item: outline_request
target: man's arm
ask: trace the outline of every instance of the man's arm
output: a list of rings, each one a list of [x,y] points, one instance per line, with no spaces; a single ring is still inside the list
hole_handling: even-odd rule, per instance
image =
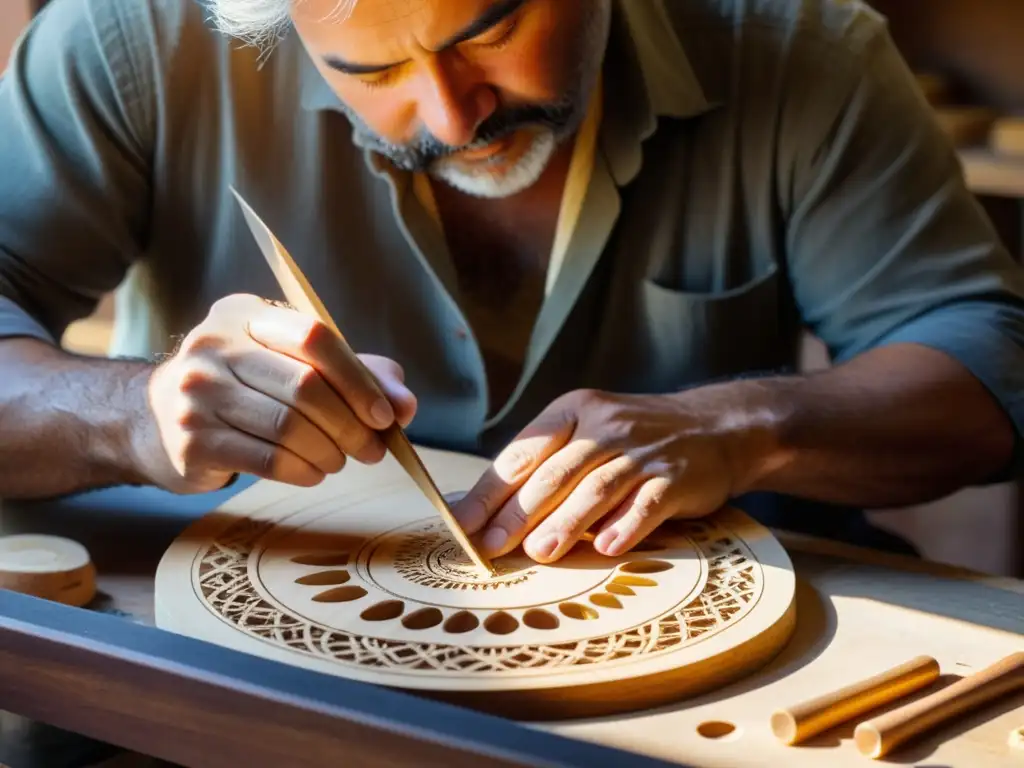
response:
[[[143,67],[133,59],[124,35],[122,2],[55,0],[31,25],[17,45],[0,84],[0,373],[0,497],[47,496],[134,479],[128,471],[127,419],[145,413],[144,363],[75,357],[57,346],[68,324],[89,315],[102,295],[116,287],[144,246],[148,221],[150,128],[153,116]]]
[[[745,414],[746,426],[739,435],[732,463],[737,469],[735,495],[756,491],[770,491],[843,505],[871,508],[923,503],[972,485],[981,485],[1001,475],[1011,465],[1015,444],[1015,429],[1005,411],[971,372],[945,353],[917,344],[900,344],[871,350],[840,366],[806,376],[745,381],[710,389],[706,396],[719,400],[726,411],[734,409]]]
[[[33,338],[0,339],[0,421],[0,498],[35,498],[66,494],[97,487],[144,482],[135,471],[133,433],[138,431],[140,419],[147,413],[146,386],[152,366],[144,362],[79,358]]]
[[[1024,278],[965,183],[955,154],[883,26],[867,18],[849,34],[849,43],[824,56],[807,49],[805,82],[783,121],[789,126],[786,166],[791,169],[787,240],[787,268],[799,309],[808,325],[828,347],[836,367],[815,375],[735,385],[734,393],[772,424],[760,434],[774,445],[743,486],[872,507],[921,502],[967,486],[1016,476],[1015,446],[1024,427]]]

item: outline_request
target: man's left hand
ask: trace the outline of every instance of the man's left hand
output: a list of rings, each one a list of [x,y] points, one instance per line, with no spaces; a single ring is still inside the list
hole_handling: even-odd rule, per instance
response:
[[[466,496],[453,505],[454,514],[488,557],[500,557],[522,544],[527,555],[539,562],[550,563],[564,556],[589,530],[596,534],[593,547],[600,553],[614,557],[630,550],[669,518],[705,516],[719,509],[739,488],[756,459],[754,430],[737,429],[736,421],[720,394],[711,388],[670,395],[622,395],[590,390],[575,391],[555,400],[504,449]]]

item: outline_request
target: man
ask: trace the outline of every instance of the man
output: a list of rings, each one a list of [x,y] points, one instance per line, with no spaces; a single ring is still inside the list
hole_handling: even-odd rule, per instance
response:
[[[669,517],[704,515],[741,496],[767,522],[872,543],[859,508],[924,502],[969,485],[1015,477],[1024,409],[1024,281],[962,181],[957,161],[876,14],[862,4],[833,0],[382,0],[55,0],[21,40],[0,90],[0,496],[28,498],[120,483],[153,484],[182,494],[216,489],[240,471],[308,486],[356,461],[377,462],[385,453],[376,431],[398,418],[415,442],[495,457],[493,465],[456,511],[490,557],[520,546],[540,562],[556,561],[589,529],[600,553],[624,553]],[[364,375],[322,326],[284,306],[230,192],[233,186],[248,200],[291,251],[374,376]],[[55,346],[65,327],[118,285],[118,325],[111,360],[76,358]],[[812,376],[792,372],[805,326],[827,343],[836,367]]]

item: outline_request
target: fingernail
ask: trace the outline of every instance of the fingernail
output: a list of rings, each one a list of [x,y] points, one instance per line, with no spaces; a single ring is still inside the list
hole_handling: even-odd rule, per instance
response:
[[[597,550],[611,556],[618,554],[615,548],[619,537],[619,532],[614,529],[608,529],[600,533],[596,538],[594,543]]]
[[[536,546],[532,547],[532,556],[535,558],[547,559],[555,552],[559,545],[561,539],[556,535],[552,534],[541,540]]]
[[[482,538],[482,544],[487,551],[494,552],[500,551],[507,541],[508,537],[508,533],[503,528],[495,527],[487,531]]]
[[[382,427],[390,425],[394,418],[394,412],[389,402],[385,399],[378,399],[371,408],[371,415],[375,422]]]

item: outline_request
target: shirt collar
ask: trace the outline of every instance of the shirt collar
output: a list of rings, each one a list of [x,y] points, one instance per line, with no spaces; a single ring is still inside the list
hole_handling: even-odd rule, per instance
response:
[[[606,88],[606,103],[601,145],[616,183],[622,187],[635,177],[642,165],[642,143],[654,134],[661,118],[684,119],[696,117],[717,106],[708,99],[681,41],[675,32],[663,0],[613,0],[613,19],[604,69]]]

